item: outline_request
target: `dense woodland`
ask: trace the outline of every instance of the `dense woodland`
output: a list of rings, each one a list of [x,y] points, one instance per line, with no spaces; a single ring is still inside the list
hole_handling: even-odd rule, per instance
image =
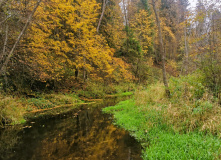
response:
[[[153,68],[162,68],[164,84],[168,89],[167,74],[174,76],[186,75],[200,69],[204,75],[205,85],[209,87],[214,93],[218,95],[221,89],[220,64],[221,18],[220,3],[217,1],[208,1],[198,0],[196,8],[188,8],[189,4],[188,0],[153,0],[149,1],[145,0],[89,0],[85,1],[81,0],[66,1],[60,0],[41,0],[37,1],[33,0],[2,0],[0,6],[0,34],[1,38],[0,45],[1,54],[0,58],[1,78],[1,88],[5,91],[15,91],[21,93],[28,93],[32,91],[38,91],[68,89],[90,82],[97,82],[104,85],[113,84],[118,84],[124,82],[146,83],[152,81],[154,74]]]
[[[189,0],[40,0],[0,0],[0,127],[24,123],[33,117],[38,118],[44,116],[57,116],[62,113],[69,112],[77,108],[77,104],[84,104],[90,101],[102,102],[102,98],[118,96],[132,95],[129,100],[123,101],[115,106],[104,108],[104,112],[114,114],[115,124],[127,130],[143,146],[142,158],[146,160],[153,159],[167,159],[171,160],[186,159],[204,159],[208,160],[221,159],[221,31],[221,0],[197,0],[196,6]],[[4,141],[0,141],[0,146],[7,146],[0,149],[0,160],[5,150],[12,151],[19,138],[13,138],[6,130],[0,135]],[[66,139],[59,145],[68,147]],[[110,139],[108,148],[115,148]],[[55,145],[46,140],[44,140],[50,147]],[[77,111],[72,118],[78,117]],[[10,133],[18,134],[11,129]],[[111,128],[110,135],[114,132]]]

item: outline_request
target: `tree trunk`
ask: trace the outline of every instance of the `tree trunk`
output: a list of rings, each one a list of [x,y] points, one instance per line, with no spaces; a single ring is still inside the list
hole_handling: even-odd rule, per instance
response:
[[[98,24],[97,29],[97,33],[99,33],[100,26],[103,18],[106,6],[106,5],[108,1],[109,0],[103,0],[102,11]]]
[[[76,81],[78,79],[78,75],[79,73],[77,68],[75,71],[75,77]]]
[[[2,54],[0,60],[1,63],[3,63],[5,58],[7,54],[6,53],[6,49],[8,41],[8,24],[6,24],[5,38]],[[8,81],[7,78],[7,74],[5,73],[3,74],[4,78],[4,81],[3,88],[6,93],[7,90]]]
[[[0,58],[0,62],[3,64],[5,56],[6,56],[6,50],[8,39],[8,24],[6,24],[5,37],[5,39],[3,49],[2,54]]]
[[[8,55],[5,61],[2,66],[0,71],[0,75],[1,75],[5,72],[6,68],[7,65],[10,60],[11,57],[13,56],[15,48],[16,48],[21,39],[21,38],[25,32],[30,22],[31,21],[34,14],[40,4],[42,0],[38,0],[38,1],[35,6],[30,15],[28,18],[27,22],[26,23],[18,37],[16,41]]]
[[[126,0],[121,1],[123,2],[123,9],[125,21],[125,25],[128,26],[129,25],[128,22],[128,12],[127,7],[125,1]]]
[[[189,55],[187,43],[187,28],[185,25],[185,57],[184,70],[185,68],[184,73],[187,74],[188,72],[188,63]]]
[[[156,21],[158,29],[158,35],[160,47],[160,51],[162,62],[162,69],[163,77],[163,81],[165,88],[166,93],[169,97],[170,93],[168,83],[166,75],[165,62],[165,54],[164,50],[163,41],[161,30],[161,27],[158,13],[157,12],[156,6],[155,2],[157,1],[152,0],[152,4],[156,19]]]

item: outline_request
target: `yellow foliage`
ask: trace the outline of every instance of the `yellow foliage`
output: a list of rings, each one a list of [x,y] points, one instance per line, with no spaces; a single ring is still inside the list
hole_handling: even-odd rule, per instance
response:
[[[124,31],[124,18],[122,12],[122,11],[119,5],[112,5],[110,2],[107,8],[106,6],[105,15],[103,18],[103,22],[106,24],[101,27],[101,33],[103,30],[103,33],[107,40],[109,45],[113,48],[118,49],[122,46],[122,40],[126,37],[126,33]],[[120,0],[112,0],[113,3],[118,4],[122,1]]]
[[[153,31],[151,25],[152,21],[147,11],[145,10],[140,10],[139,12],[135,14],[134,18],[131,20],[130,25],[131,27],[135,32],[137,39],[139,40],[143,50],[144,54],[147,54],[148,51],[150,46],[152,45],[152,37],[151,35]]]
[[[86,0],[88,1],[80,0],[73,1],[55,0],[51,0],[44,5],[38,8],[36,16],[29,30],[28,38],[26,41],[27,46],[24,52],[30,56],[25,57],[35,75],[35,78],[44,82],[48,80],[52,80],[61,81],[66,76],[73,76],[75,70],[82,71],[86,71],[90,75],[97,75],[97,78],[102,77],[103,81],[106,78],[116,78],[113,74],[116,70],[116,66],[121,67],[119,72],[120,76],[124,76],[125,70],[126,64],[120,65],[115,65],[113,61],[113,57],[115,50],[110,48],[102,35],[97,35],[95,24],[97,24],[99,5],[95,0]],[[114,36],[114,40],[118,41],[118,37],[116,33]],[[125,76],[130,79],[126,73]],[[115,29],[110,32],[115,32]],[[116,26],[117,22],[113,24]]]

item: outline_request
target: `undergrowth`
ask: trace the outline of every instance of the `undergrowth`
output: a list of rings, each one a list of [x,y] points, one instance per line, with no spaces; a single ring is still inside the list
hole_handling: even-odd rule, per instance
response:
[[[128,130],[138,141],[142,143],[144,147],[143,154],[143,159],[166,159],[170,160],[185,159],[202,159],[209,160],[221,158],[221,123],[220,125],[221,117],[221,108],[217,101],[207,89],[202,84],[200,75],[195,74],[179,78],[170,78],[170,88],[171,96],[169,99],[165,93],[165,88],[161,82],[148,86],[147,90],[137,90],[133,99],[122,102],[115,106],[104,108],[105,112],[114,114],[116,124]]]
[[[25,122],[24,114],[28,112],[36,112],[45,110],[49,110],[53,108],[68,105],[68,106],[85,102],[78,97],[95,98],[104,98],[106,94],[111,94],[115,96],[128,96],[134,94],[130,91],[133,91],[136,85],[131,83],[125,84],[111,85],[105,86],[99,83],[92,82],[88,82],[85,88],[76,90],[75,91],[74,87],[72,93],[55,93],[47,94],[34,92],[29,95],[12,96],[8,95],[3,92],[0,93],[0,127],[7,125],[19,124]]]
[[[0,95],[0,127],[4,125],[5,124],[15,124],[24,123],[25,121],[23,117],[25,110],[22,104],[22,103],[17,102],[20,100],[18,98],[14,98],[11,96],[6,96]]]
[[[0,94],[0,127],[7,124],[11,124],[9,125],[24,123],[25,121],[24,115],[26,112],[35,111],[43,109],[49,109],[58,106],[62,106],[74,104],[81,103],[83,102],[74,94],[68,94],[56,93],[58,94],[52,93],[54,94],[46,94],[36,95],[36,98],[27,98],[20,96],[22,97],[15,97],[7,95]]]
[[[79,97],[94,98],[102,98],[106,95],[120,95],[125,93],[126,92],[130,92],[135,90],[136,86],[134,83],[127,83],[113,84],[105,85],[100,83],[94,82],[88,82],[86,86],[80,90],[77,90],[76,93]]]

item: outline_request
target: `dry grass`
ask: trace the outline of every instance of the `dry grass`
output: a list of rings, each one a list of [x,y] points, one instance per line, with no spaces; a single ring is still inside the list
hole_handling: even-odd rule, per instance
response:
[[[164,87],[162,83],[159,82],[153,85],[149,86],[147,91],[143,90],[137,90],[135,93],[135,99],[136,105],[140,106],[149,104],[150,103],[161,103],[161,102],[166,100],[165,91]]]
[[[184,133],[194,131],[202,131],[207,133],[211,133],[220,137],[221,137],[221,108],[219,104],[215,100],[212,95],[207,92],[202,86],[198,86],[191,84],[186,81],[181,81],[175,84],[169,84],[174,85],[170,89],[172,93],[172,98],[167,98],[165,94],[165,90],[163,84],[159,83],[149,86],[146,91],[137,90],[135,94],[135,99],[136,105],[140,107],[140,111],[147,112],[155,111],[162,112],[162,119],[168,126],[172,126],[174,130]]]
[[[167,108],[165,108],[164,113],[164,118],[166,121],[168,125],[173,125],[175,130],[181,131],[184,132],[188,132],[196,130],[210,132],[210,133],[219,135],[221,138],[221,124],[220,126],[221,118],[221,110],[219,105],[215,103],[209,102],[205,102],[196,107],[194,104],[173,104],[169,103]],[[207,106],[211,106],[211,109],[210,107],[208,108]]]
[[[37,112],[47,110],[54,108],[57,108],[61,106],[65,106],[69,105],[73,106],[75,104],[82,103],[82,101],[74,94],[55,94],[41,95],[41,97],[35,98],[31,98],[13,97],[9,95],[5,96],[1,94],[0,95],[0,127],[4,125],[5,124],[10,125],[24,123],[25,121],[24,117],[25,113],[30,112]]]
[[[25,108],[22,103],[18,101],[18,99],[8,96],[7,97],[2,95],[0,95],[0,126],[4,124],[1,123],[12,124],[14,124],[21,123],[25,121],[23,118],[23,114],[25,113]]]
[[[73,94],[74,95],[68,94],[48,94],[50,95],[45,95],[44,99],[46,99],[50,101],[52,103],[57,105],[66,104],[74,104],[80,102],[80,101],[77,96]]]

